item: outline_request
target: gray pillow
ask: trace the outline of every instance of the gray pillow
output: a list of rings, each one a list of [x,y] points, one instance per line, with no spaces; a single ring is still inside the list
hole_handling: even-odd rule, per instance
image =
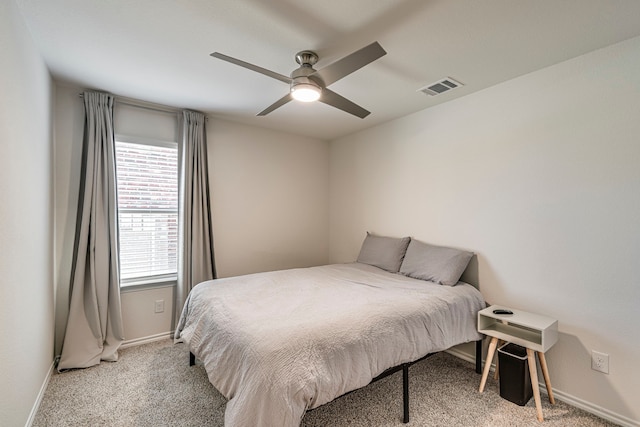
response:
[[[411,240],[400,269],[400,273],[407,276],[419,279],[435,282],[443,285],[452,286],[456,285],[471,259],[474,253],[453,248],[431,245],[414,240]]]
[[[376,236],[368,233],[363,243],[358,257],[357,262],[372,265],[390,272],[398,273],[410,241],[410,237],[399,238]]]

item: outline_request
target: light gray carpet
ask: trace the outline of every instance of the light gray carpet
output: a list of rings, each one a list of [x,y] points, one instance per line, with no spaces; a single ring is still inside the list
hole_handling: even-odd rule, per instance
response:
[[[33,426],[223,426],[225,400],[209,383],[202,365],[188,367],[188,350],[184,344],[174,345],[169,339],[122,350],[118,362],[53,375],[35,419]],[[552,427],[581,426],[611,426],[615,425],[559,401],[553,406],[543,397],[544,424],[537,423],[533,399],[523,408],[501,398],[496,381],[490,378],[484,393],[480,395],[477,390],[480,379],[472,364],[448,354],[441,353],[412,366],[410,370],[411,422],[406,426],[488,426],[497,427],[536,426]],[[303,427],[336,426],[402,426],[402,373],[397,373],[308,413],[303,420]]]

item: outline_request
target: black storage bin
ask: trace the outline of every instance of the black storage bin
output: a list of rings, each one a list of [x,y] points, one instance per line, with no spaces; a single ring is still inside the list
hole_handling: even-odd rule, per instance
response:
[[[498,349],[499,367],[500,396],[505,399],[522,406],[526,405],[531,398],[533,394],[527,356],[526,348],[520,346],[509,342]]]

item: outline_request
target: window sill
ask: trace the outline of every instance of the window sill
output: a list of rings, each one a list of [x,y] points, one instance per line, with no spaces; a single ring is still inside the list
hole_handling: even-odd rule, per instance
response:
[[[154,278],[146,279],[124,283],[120,283],[120,289],[121,293],[131,292],[149,289],[167,287],[175,287],[177,283],[177,277],[164,277],[162,278]]]

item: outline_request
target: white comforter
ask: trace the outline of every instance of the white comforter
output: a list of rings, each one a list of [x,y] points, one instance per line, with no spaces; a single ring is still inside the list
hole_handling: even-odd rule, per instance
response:
[[[176,340],[186,342],[195,356],[203,362],[210,381],[228,400],[225,415],[225,427],[298,426],[307,409],[322,405],[347,392],[364,386],[386,369],[459,344],[481,338],[476,329],[476,313],[485,306],[481,294],[472,286],[461,283],[454,287],[443,286],[386,272],[375,267],[354,263],[270,272],[203,282],[192,290],[184,307],[176,332]]]

